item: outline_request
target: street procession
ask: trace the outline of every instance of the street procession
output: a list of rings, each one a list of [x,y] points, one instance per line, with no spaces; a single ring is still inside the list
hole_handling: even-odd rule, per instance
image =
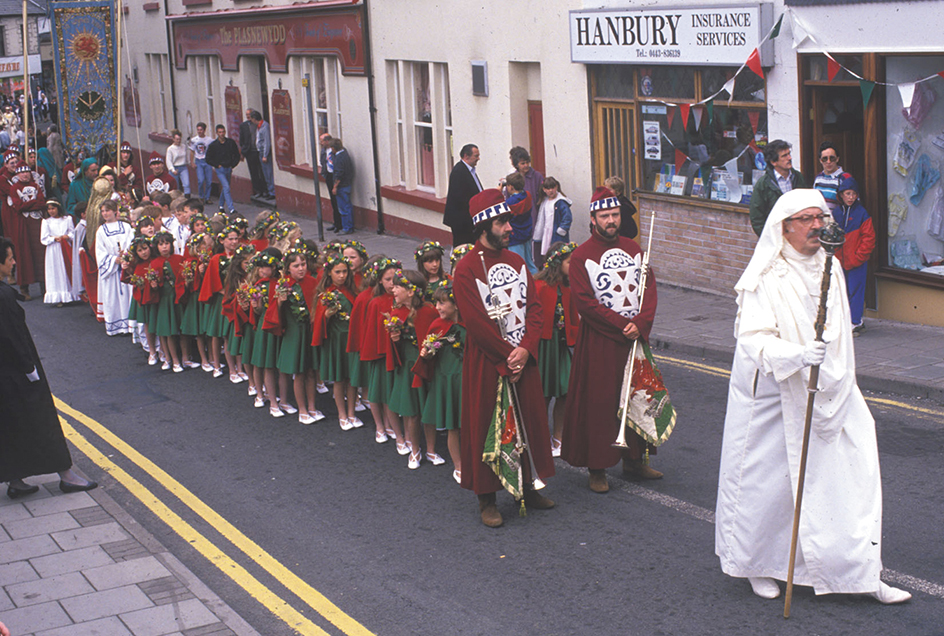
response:
[[[933,540],[944,514],[933,493],[944,475],[944,338],[944,186],[939,181],[944,155],[944,49],[885,55],[883,44],[852,43],[863,20],[827,3],[788,1],[657,7],[635,2],[520,7],[498,19],[505,5],[447,7],[425,0],[409,11],[377,0],[291,2],[72,0],[14,1],[0,20],[18,39],[17,74],[0,77],[0,477],[0,635],[139,634],[744,633],[931,633],[944,617],[944,561]],[[895,28],[898,1],[869,4]],[[402,37],[427,19],[430,42]]]

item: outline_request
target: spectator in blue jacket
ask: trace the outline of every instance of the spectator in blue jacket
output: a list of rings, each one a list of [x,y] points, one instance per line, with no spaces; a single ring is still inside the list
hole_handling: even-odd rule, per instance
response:
[[[560,188],[560,183],[553,177],[548,177],[542,182],[543,197],[539,206],[534,229],[535,253],[540,256],[541,263],[551,245],[557,241],[570,242],[569,231],[572,223],[571,200],[564,195]]]
[[[339,138],[333,137],[331,141],[333,152],[333,158],[334,174],[332,191],[336,196],[343,227],[343,230],[338,234],[345,235],[353,234],[353,212],[351,200],[351,196],[354,174],[352,159]]]
[[[275,202],[274,170],[273,163],[271,131],[269,124],[263,120],[262,115],[255,110],[251,115],[251,120],[257,125],[256,136],[256,145],[266,185],[267,191],[264,197],[262,197]]]
[[[525,179],[519,172],[513,172],[505,179],[506,203],[512,211],[511,225],[512,231],[508,249],[514,252],[523,258],[528,269],[533,274],[537,273],[532,254],[533,223],[531,213],[533,202],[531,195],[525,189]]]

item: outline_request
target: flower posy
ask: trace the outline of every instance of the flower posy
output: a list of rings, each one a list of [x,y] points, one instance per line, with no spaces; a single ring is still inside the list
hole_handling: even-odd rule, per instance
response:
[[[404,330],[404,323],[399,317],[390,315],[385,313],[384,326],[389,332],[398,332]]]

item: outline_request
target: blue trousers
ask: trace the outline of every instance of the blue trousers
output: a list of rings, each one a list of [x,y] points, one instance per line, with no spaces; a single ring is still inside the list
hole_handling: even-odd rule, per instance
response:
[[[345,187],[338,187],[336,197],[344,231],[353,231],[353,219],[351,199],[350,199],[352,187],[348,186]]]
[[[864,300],[866,287],[867,269],[867,262],[853,269],[844,271],[850,308],[851,320],[854,325],[861,324],[864,311]]]
[[[522,257],[529,272],[533,275],[538,272],[533,260],[532,247],[532,241],[527,241],[527,242],[515,245],[510,245],[508,249]]]
[[[216,167],[215,171],[221,185],[221,193],[219,202],[221,209],[227,212],[234,210],[234,206],[230,190],[230,184],[232,172],[232,168],[220,167]]]
[[[189,168],[186,164],[182,166],[174,166],[174,169],[178,171],[175,177],[181,189],[185,195],[191,195],[190,180]]]
[[[198,197],[205,201],[210,197],[212,181],[213,170],[211,166],[206,163],[205,159],[195,159],[198,187]]]
[[[271,154],[264,162],[260,156],[260,162],[267,189],[267,194],[274,198],[275,194],[273,163],[273,157]]]

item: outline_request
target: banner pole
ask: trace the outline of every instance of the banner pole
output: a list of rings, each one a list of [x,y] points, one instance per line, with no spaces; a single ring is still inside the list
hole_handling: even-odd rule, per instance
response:
[[[31,101],[29,82],[28,47],[27,0],[23,0],[22,9],[23,54],[24,82],[23,122],[24,136],[24,154],[23,158],[24,162],[28,161],[29,147],[29,112]]]

